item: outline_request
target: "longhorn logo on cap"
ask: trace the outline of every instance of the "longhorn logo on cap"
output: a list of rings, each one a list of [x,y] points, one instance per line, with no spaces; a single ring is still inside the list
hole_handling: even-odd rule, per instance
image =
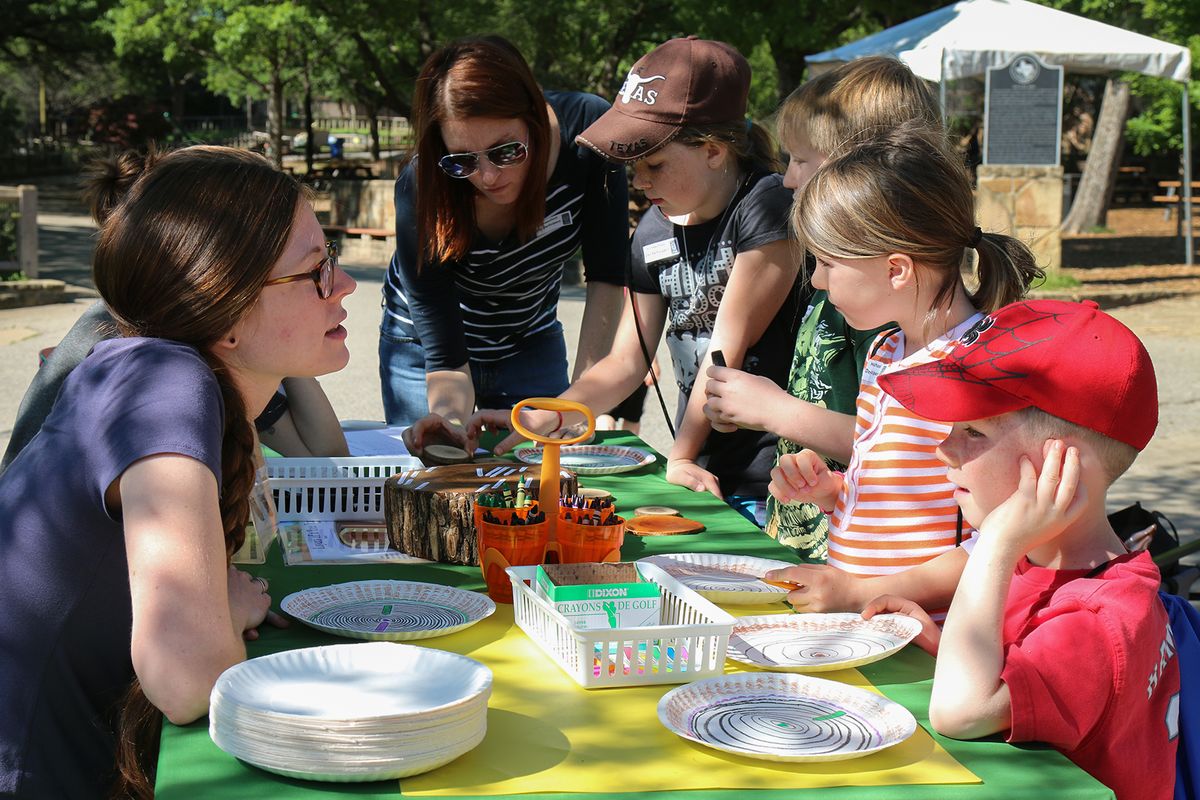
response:
[[[666,75],[657,75],[646,77],[642,77],[631,71],[628,75],[619,94],[623,103],[627,104],[632,100],[636,99],[648,105],[653,105],[657,96],[657,91],[651,90],[642,90],[645,85],[657,80],[666,80]]]

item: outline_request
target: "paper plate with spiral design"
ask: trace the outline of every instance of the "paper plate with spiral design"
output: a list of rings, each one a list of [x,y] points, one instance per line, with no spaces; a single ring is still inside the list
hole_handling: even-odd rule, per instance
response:
[[[791,762],[808,762],[846,760],[871,754],[903,742],[916,731],[916,720],[905,707],[874,693],[840,683],[804,675],[777,673],[745,673],[712,678],[681,686],[667,693],[658,703],[658,716],[663,725],[681,737],[712,748],[757,759]]]
[[[755,616],[739,618],[733,629],[726,654],[727,658],[764,669],[800,672],[819,672],[855,667],[882,659],[901,649],[921,632],[921,623],[911,617],[895,614],[880,614],[867,621],[855,613],[805,613]]]
[[[495,603],[485,595],[451,587],[421,582],[375,580],[351,582],[307,589],[287,596],[280,604],[282,610],[311,627],[339,636],[365,640],[404,641],[444,635],[469,627],[495,612]]]

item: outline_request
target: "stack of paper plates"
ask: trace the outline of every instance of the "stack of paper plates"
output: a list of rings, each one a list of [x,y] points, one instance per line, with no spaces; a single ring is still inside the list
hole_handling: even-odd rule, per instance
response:
[[[492,685],[492,671],[473,659],[443,651],[396,643],[378,642],[292,650],[253,659],[230,668],[218,679],[210,698],[210,737],[224,751],[255,766],[289,777],[348,782],[393,779],[425,772],[442,765],[473,749],[485,736],[487,707]]]

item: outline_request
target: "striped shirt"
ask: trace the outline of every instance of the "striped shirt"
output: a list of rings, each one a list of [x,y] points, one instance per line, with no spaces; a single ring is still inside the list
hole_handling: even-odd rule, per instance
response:
[[[927,561],[955,546],[958,512],[946,466],[936,458],[935,450],[951,431],[951,424],[927,420],[907,410],[877,386],[877,376],[941,359],[947,354],[957,339],[982,317],[978,313],[918,351],[903,359],[904,335],[901,331],[881,335],[866,362],[858,398],[854,450],[831,520],[827,563],[847,572],[862,575],[892,574]],[[974,534],[967,528],[964,537]]]
[[[608,164],[587,148],[574,145],[574,136],[610,107],[601,98],[580,93],[546,92],[546,98],[560,120],[561,152],[547,183],[545,222],[532,240],[520,244],[512,234],[497,243],[477,238],[464,258],[454,263],[428,263],[417,269],[420,234],[416,229],[415,172],[411,163],[396,182],[397,248],[384,283],[383,333],[418,340],[424,349],[427,371],[457,369],[471,360],[489,362],[520,354],[526,341],[555,327],[563,266],[581,248],[587,279],[622,285],[628,250],[627,187],[623,169]]]

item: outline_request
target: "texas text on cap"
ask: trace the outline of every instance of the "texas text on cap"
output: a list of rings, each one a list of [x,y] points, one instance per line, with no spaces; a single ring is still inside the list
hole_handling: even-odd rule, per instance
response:
[[[740,120],[745,116],[751,75],[749,64],[733,47],[722,42],[687,37],[669,40],[641,58],[632,67],[610,109],[575,138],[576,142],[587,146],[605,158],[620,161],[631,161],[644,157],[673,140],[684,126],[727,123]]]
[[[1131,331],[1090,301],[1080,303],[1046,300],[1016,302],[997,310],[970,329],[944,359],[879,377],[879,385],[905,407],[928,419],[951,422],[987,418],[1031,406],[1142,450],[1151,439],[1158,422],[1157,386],[1153,366],[1145,347]]]

